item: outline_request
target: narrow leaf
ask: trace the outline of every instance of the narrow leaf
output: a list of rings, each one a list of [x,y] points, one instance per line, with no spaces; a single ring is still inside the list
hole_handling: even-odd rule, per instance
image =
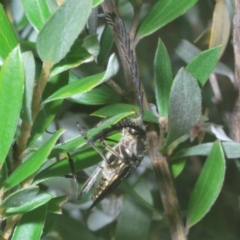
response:
[[[33,124],[30,139],[29,137],[28,145],[29,145],[33,142],[46,131],[58,112],[63,100],[62,99],[60,100],[54,101],[44,106],[44,107],[38,114]],[[68,84],[68,74],[69,73],[65,72],[61,74],[54,77],[49,80],[42,97],[43,101],[45,99],[59,89],[64,86]]]
[[[216,200],[221,190],[225,174],[225,162],[223,150],[220,142],[216,141],[213,146],[209,155],[206,161],[192,193],[187,213],[187,229],[194,225],[198,222],[205,216],[212,206]]]
[[[24,70],[20,50],[17,46],[9,55],[5,61],[1,69],[0,76],[0,120],[1,118],[0,125],[0,139],[2,140],[0,146],[0,168],[5,160],[5,156],[6,157],[13,140],[19,118],[20,113],[22,105],[23,92],[24,88]]]
[[[171,159],[177,159],[185,157],[194,156],[208,156],[210,152],[213,145],[213,143],[205,143],[186,149],[184,149],[174,154]],[[234,142],[222,142],[222,146],[225,154],[228,159],[233,159],[240,158],[240,143]]]
[[[155,94],[157,102],[158,110],[159,115],[162,117],[168,117],[169,108],[170,92],[173,79],[173,77],[170,59],[166,49],[162,41],[160,39],[158,42],[158,46],[156,51],[154,63],[154,72],[155,86],[156,84],[155,90]]]
[[[48,203],[47,207],[47,211],[50,212],[57,214],[61,214],[62,213],[62,209],[61,208],[63,203],[67,201],[68,199],[68,197],[66,196],[59,196],[61,197],[56,197],[51,199]]]
[[[114,39],[113,41],[113,36],[110,27],[107,25],[106,25],[103,31],[100,42],[100,51],[98,56],[97,61],[99,65],[103,65],[113,45]]]
[[[43,26],[50,17],[51,15],[51,13],[48,6],[47,1],[37,0],[30,0],[32,1],[26,0],[22,0],[22,2],[24,9],[26,15],[29,21],[34,28],[38,31],[40,31],[41,30]]]
[[[172,86],[170,98],[169,114],[168,123],[169,129],[168,133],[167,138],[164,144],[164,147],[170,144],[174,141],[190,131],[190,130],[199,119],[201,114],[201,94],[200,89],[197,82],[194,77],[188,73],[183,67],[178,73],[175,78]]]
[[[142,38],[153,33],[165,25],[181,15],[187,10],[193,6],[197,1],[198,0],[160,0],[162,1],[157,1],[152,7],[152,8],[145,17],[140,24],[139,28],[137,32],[137,36],[138,38]]]
[[[71,96],[86,92],[110,79],[111,77],[117,73],[119,67],[116,56],[114,54],[110,56],[109,63],[108,62],[107,70],[101,73],[92,76],[86,77],[70,84],[62,88],[57,91],[51,96],[46,100],[43,102],[46,103],[55,100],[59,99],[63,99]]]
[[[125,197],[123,207],[117,222],[116,237],[117,240],[128,239],[142,239],[140,240],[148,239],[148,235],[151,221],[151,211],[134,201],[130,198],[129,197]],[[142,180],[137,185],[135,189],[136,189],[139,194],[144,197],[151,201],[151,195],[149,191],[149,189],[144,181]],[[128,224],[130,223],[135,223],[133,224]]]
[[[6,197],[2,203],[1,202],[0,208],[5,208],[16,207],[20,206],[26,202],[35,198],[35,197],[38,193],[39,192],[39,188],[37,186],[33,186],[33,187],[26,188],[18,190],[19,191],[14,192],[7,197],[7,199]]]
[[[186,63],[190,63],[201,51],[196,47],[192,44],[186,40],[181,40],[179,45],[178,46],[175,51],[179,58],[186,62]],[[224,64],[220,62],[218,62],[214,70],[214,73],[221,74],[228,77],[232,82],[234,82],[234,78],[232,70]],[[206,56],[210,53],[211,58],[213,57],[214,60],[214,56],[212,56],[211,49],[209,53],[208,51]],[[212,65],[212,63],[208,61],[209,64]],[[216,49],[213,51],[217,51]],[[204,58],[204,62],[206,61]],[[200,82],[202,82],[201,80]]]
[[[172,162],[171,161],[170,169],[173,176],[175,178],[181,173],[184,168],[186,164],[186,160],[184,159],[180,159],[180,160]]]
[[[104,0],[93,0],[93,7],[95,7],[101,4]]]
[[[97,105],[110,104],[117,103],[121,102],[121,97],[110,87],[106,84],[102,84],[102,85],[96,87],[90,91],[70,97],[69,100],[70,100],[77,103],[88,105]]]
[[[219,53],[221,49],[221,47],[219,46],[202,52],[195,57],[186,67],[186,70],[192,74],[198,81],[201,85],[202,86],[204,86],[209,76],[212,72],[217,63],[219,57]]]
[[[0,5],[0,46],[0,59],[4,60],[8,55],[16,46],[18,43],[18,41],[11,24],[4,10],[2,5]]]
[[[23,104],[22,115],[21,115],[23,120],[29,124],[32,125],[32,114],[31,110],[32,104],[32,100],[34,87],[35,69],[35,63],[33,55],[31,52],[26,52],[22,54],[23,63],[24,67],[25,79],[25,87],[24,91]]]
[[[133,117],[138,117],[140,114],[139,109],[140,108],[135,105],[127,104],[113,104],[104,107],[98,110],[91,114],[92,116],[96,116],[104,118],[107,118],[116,115],[120,113],[128,113],[129,115],[133,115]],[[144,121],[159,123],[157,119],[150,111],[144,110]]]
[[[43,192],[40,192],[40,193],[33,198],[32,198],[20,205],[15,207],[7,208],[4,212],[3,214],[4,218],[7,218],[14,215],[18,214],[22,214],[33,210],[34,209],[38,208],[38,207],[43,205],[50,201],[53,197],[51,194]]]
[[[83,42],[84,41],[76,41],[73,45],[70,50],[70,52],[68,52],[65,58],[55,65],[51,71],[51,73],[50,77],[52,77],[58,74],[71,68],[76,67],[82,64],[83,63],[89,62],[94,60],[93,56],[82,46]]]
[[[225,0],[217,0],[215,5],[213,17],[212,21],[211,34],[209,44],[209,48],[215,47],[221,45],[221,50],[219,55],[219,59],[221,57],[227,45],[230,34],[231,24],[230,16],[229,12],[228,7]]]
[[[54,64],[58,62],[69,52],[70,48],[82,30],[86,23],[91,11],[92,5],[92,0],[68,0],[55,12],[44,26],[40,32],[38,36],[37,43],[37,50],[41,59],[44,61],[50,62]]]
[[[46,216],[46,205],[44,205],[34,210],[23,215],[23,216],[17,225],[14,231],[13,235],[11,239],[13,240],[17,240],[22,239],[27,240],[40,239],[42,234],[44,224]]]
[[[123,181],[119,187],[119,188],[130,196],[135,200],[140,203],[144,206],[146,207],[153,212],[157,213],[162,216],[163,216],[163,213],[162,213],[157,209],[152,206],[152,201],[151,197],[145,200],[145,198],[144,198],[136,192],[134,188],[127,184],[126,181]]]
[[[6,180],[3,185],[3,190],[6,191],[15,186],[37,171],[45,161],[55,143],[59,137],[63,132],[63,130],[59,130],[37,151],[34,153],[23,162]]]

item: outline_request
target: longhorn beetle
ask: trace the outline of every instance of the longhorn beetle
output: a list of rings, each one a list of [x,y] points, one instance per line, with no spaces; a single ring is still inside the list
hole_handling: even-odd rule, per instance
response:
[[[92,197],[93,202],[88,210],[90,210],[100,202],[114,190],[121,182],[125,178],[130,174],[138,167],[142,160],[147,147],[146,128],[143,122],[143,117],[144,115],[142,103],[142,95],[140,89],[140,81],[138,75],[137,64],[135,58],[134,60],[133,52],[130,46],[130,39],[121,19],[117,17],[114,13],[105,12],[104,15],[109,25],[111,25],[121,43],[121,47],[123,51],[131,73],[137,96],[140,109],[140,116],[134,119],[127,118],[122,120],[118,123],[113,125],[110,127],[103,130],[92,138],[88,139],[84,131],[80,129],[80,133],[86,141],[86,144],[91,146],[99,153],[103,160],[94,172],[84,184],[79,194],[76,189],[77,199],[81,199],[85,195],[97,180],[99,175],[100,175],[96,189]],[[108,146],[103,139],[105,135],[115,130],[122,130],[122,135],[120,141],[113,147]],[[69,161],[72,172],[74,182],[77,190],[77,181],[72,159],[69,154]],[[103,146],[108,152],[105,157],[101,150],[93,143],[99,139]]]

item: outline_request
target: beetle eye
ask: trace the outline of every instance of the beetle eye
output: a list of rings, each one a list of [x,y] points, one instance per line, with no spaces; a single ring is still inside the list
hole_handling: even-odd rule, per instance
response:
[[[138,133],[138,131],[132,128],[130,128],[129,131],[130,134],[133,135],[137,135]]]

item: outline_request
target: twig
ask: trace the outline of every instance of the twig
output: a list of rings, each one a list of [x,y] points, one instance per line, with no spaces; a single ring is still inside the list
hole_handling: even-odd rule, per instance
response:
[[[235,0],[235,14],[233,28],[233,43],[235,59],[235,89],[237,92],[238,96],[236,100],[235,104],[232,110],[232,111],[227,114],[227,119],[229,128],[229,132],[230,138],[237,142],[240,142],[240,99],[239,95],[240,89],[240,2],[237,0]]]

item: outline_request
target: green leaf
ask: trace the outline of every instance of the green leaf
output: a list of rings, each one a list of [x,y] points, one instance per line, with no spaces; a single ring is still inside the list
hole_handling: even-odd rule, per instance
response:
[[[6,180],[3,185],[3,190],[6,191],[10,189],[18,184],[37,171],[42,165],[46,160],[46,159],[57,140],[64,131],[63,130],[59,130],[37,151],[34,153],[23,162]]]
[[[102,34],[100,42],[100,51],[98,56],[97,61],[99,65],[103,65],[105,62],[113,45],[114,39],[113,40],[113,35],[109,26],[107,25],[106,24]]]
[[[61,214],[62,213],[62,209],[61,208],[63,203],[65,203],[68,199],[68,197],[66,196],[61,196],[53,198],[48,202],[47,208],[47,211],[50,212],[57,214]]]
[[[148,209],[137,203],[130,198],[129,197],[125,197],[123,207],[120,214],[117,222],[116,237],[117,240],[130,239],[142,239],[140,240],[148,239],[149,231],[152,218],[151,213],[152,212]],[[141,180],[137,185],[135,188],[138,193],[143,197],[146,198],[151,201],[151,195],[148,186],[147,186],[145,181]],[[130,223],[135,223],[133,224],[128,224]]]
[[[102,85],[96,87],[90,91],[70,97],[69,100],[70,100],[77,103],[88,105],[97,105],[110,104],[117,103],[121,102],[121,97],[110,87],[106,84],[102,84]]]
[[[41,192],[33,198],[29,199],[28,201],[23,203],[20,205],[15,207],[11,207],[6,209],[3,214],[4,217],[7,218],[14,215],[18,214],[22,214],[33,210],[34,209],[38,208],[38,207],[43,205],[50,201],[53,197],[51,194],[45,192]]]
[[[169,107],[170,94],[171,86],[173,81],[173,77],[170,59],[166,49],[162,41],[160,40],[159,39],[157,50],[155,56],[154,64],[155,94],[157,102],[158,110],[159,115],[162,117],[168,117]]]
[[[181,40],[178,46],[175,51],[175,52],[178,56],[181,59],[187,63],[190,63],[197,55],[201,53],[201,51],[196,47],[192,44],[186,40]],[[214,73],[220,74],[228,77],[233,83],[234,81],[234,76],[232,71],[229,67],[224,64],[220,62],[219,61],[214,69]],[[213,50],[216,51],[218,50]],[[216,55],[216,52],[215,53]]]
[[[129,113],[129,115],[135,114],[134,115],[134,117],[138,117],[139,115],[139,107],[135,106],[137,105],[125,104],[111,104],[113,105],[106,106],[98,110],[91,114],[92,116],[96,116],[104,118],[107,118],[116,115],[120,113]],[[157,119],[150,111],[144,110],[144,121],[159,123]]]
[[[16,46],[18,43],[18,41],[11,24],[4,10],[2,5],[0,5],[0,46],[0,59],[4,60],[8,55]]]
[[[61,237],[61,239],[66,240],[66,239],[73,240],[80,240],[78,239],[87,240],[99,240],[99,238],[94,235],[86,226],[86,225],[78,221],[71,217],[67,214],[63,215],[59,215],[57,220],[55,226],[58,230],[58,232]]]
[[[174,178],[175,178],[181,173],[184,168],[186,164],[186,159],[180,159],[180,160],[172,162],[171,161],[170,168],[171,172]]]
[[[0,208],[11,208],[20,206],[26,202],[35,198],[35,197],[38,193],[39,192],[39,188],[37,186],[33,186],[33,187],[24,188],[12,193],[4,199],[0,206]]]
[[[58,215],[56,214],[47,212],[47,214],[45,220],[42,236],[41,235],[42,239],[43,239],[47,240],[48,238],[46,237],[45,239],[44,236],[54,229],[55,224],[58,217]],[[51,240],[51,239],[52,238],[48,239]]]
[[[37,39],[37,50],[41,59],[44,61],[50,62],[53,64],[57,63],[69,52],[70,48],[84,27],[90,14],[92,6],[92,0],[68,0],[54,13],[44,26],[40,32]]]
[[[117,73],[119,67],[116,56],[114,54],[110,56],[109,63],[108,62],[107,70],[101,73],[83,78],[84,79],[79,79],[79,81],[74,82],[62,88],[57,91],[51,96],[46,100],[43,102],[46,103],[55,100],[59,99],[63,99],[71,96],[89,91],[100,84],[101,84],[108,80],[114,75]]]
[[[201,113],[201,93],[197,82],[194,77],[191,76],[186,70],[182,68],[178,73],[175,78],[172,87],[170,97],[169,115],[168,122],[168,133],[167,138],[164,144],[163,148],[167,146],[180,137],[189,132],[192,127],[196,124],[200,117]]]
[[[205,143],[193,147],[187,148],[189,149],[184,149],[174,154],[171,158],[172,160],[181,158],[185,157],[194,156],[208,156],[210,152],[213,145],[213,143]],[[225,154],[228,159],[233,159],[240,158],[240,143],[234,142],[222,142],[222,146]]]
[[[36,140],[40,136],[43,134],[52,122],[58,112],[59,109],[62,104],[63,99],[51,102],[44,106],[44,107],[38,114],[33,124],[32,128],[31,135],[28,141],[28,146]],[[43,101],[45,99],[59,89],[64,86],[68,84],[68,81],[67,76],[68,76],[67,72],[64,72],[59,75],[55,76],[49,80],[42,97]]]
[[[194,76],[202,86],[204,86],[209,76],[213,71],[215,66],[216,66],[219,56],[220,50],[221,50],[221,46],[219,46],[202,52],[195,57],[186,67],[186,70]]]
[[[138,38],[142,38],[153,33],[165,25],[181,15],[188,9],[192,7],[197,1],[198,0],[161,0],[156,2],[156,4],[152,6],[152,8],[147,14],[140,24],[139,28],[137,32],[137,36]]]
[[[46,205],[44,205],[34,210],[23,215],[21,219],[17,225],[14,231],[13,235],[11,239],[13,240],[17,240],[22,239],[27,240],[40,239],[42,234],[43,228],[45,222],[46,214]]]
[[[70,52],[68,52],[65,58],[55,65],[51,71],[51,73],[50,77],[52,77],[56,75],[71,68],[76,67],[84,63],[91,61],[95,60],[94,59],[90,53],[83,47],[83,42],[81,39],[80,41],[76,41],[72,46],[70,50]]]
[[[101,4],[104,0],[93,0],[93,7],[95,7]]]
[[[213,146],[209,155],[205,163],[197,182],[194,187],[190,200],[187,213],[187,229],[194,225],[198,222],[205,216],[212,206],[216,200],[221,190],[224,179],[225,173],[225,160],[223,150],[219,141],[216,141]]]
[[[32,113],[31,109],[32,105],[32,100],[34,87],[35,71],[35,63],[33,55],[31,52],[26,52],[22,54],[22,58],[24,67],[25,79],[25,85],[23,101],[23,107],[21,116],[24,121],[31,125],[32,125]]]
[[[0,76],[0,117],[1,121],[0,122],[0,137],[1,141],[0,148],[0,167],[1,167],[7,155],[14,138],[14,136],[18,122],[22,104],[24,85],[24,70],[20,50],[17,46],[9,55],[6,59],[1,69]]]
[[[63,153],[69,152],[73,150],[82,147],[84,144],[85,146],[85,141],[81,135],[70,140],[65,142],[64,144],[60,144],[56,145],[50,155],[51,158]],[[98,126],[91,129],[92,130],[87,131],[87,137],[90,138],[97,135],[98,134],[103,130],[110,127],[118,122],[124,118],[128,117],[130,113],[129,112],[125,112],[116,115],[101,122],[101,124],[98,124]]]
[[[83,41],[83,47],[85,47],[85,48],[89,53],[95,57],[96,56],[99,54],[100,48],[98,38],[97,39],[98,35],[96,34],[92,34],[94,35],[90,35],[86,37]]]
[[[50,155],[51,158],[60,154],[72,151],[78,149],[79,152],[72,155],[73,160],[76,171],[78,171],[86,168],[96,164],[102,160],[98,153],[96,151],[89,147],[85,149],[80,149],[86,145],[86,141],[80,136],[63,143],[65,144],[57,144]],[[68,159],[64,159],[58,162],[57,162],[46,168],[37,174],[34,179],[34,183],[36,184],[49,178],[57,176],[63,176],[71,172],[69,165]],[[100,124],[95,128],[92,129],[87,132],[87,137],[90,138],[99,134],[102,130],[110,127],[129,115],[129,113],[121,113],[106,120]],[[111,145],[110,143],[107,144]]]
[[[26,15],[29,21],[32,25],[37,31],[40,31],[48,19],[50,18],[51,14],[48,5],[46,1],[38,0],[32,0],[30,1],[26,0],[22,0],[22,2],[24,9]]]
[[[145,198],[144,198],[135,191],[131,186],[126,183],[126,181],[123,181],[119,187],[119,188],[130,196],[135,200],[136,200],[144,206],[146,207],[153,212],[157,213],[162,216],[164,214],[157,209],[152,206],[152,201],[151,197],[147,197],[149,198],[145,200]]]
[[[36,184],[54,177],[61,177],[71,173],[71,169],[67,158],[66,158],[51,165],[40,172],[35,176],[34,180],[34,184]],[[76,171],[79,171],[94,165],[100,162],[102,159],[96,151],[88,148],[88,149],[82,151],[78,153],[71,155],[72,159],[73,159],[74,165]]]

